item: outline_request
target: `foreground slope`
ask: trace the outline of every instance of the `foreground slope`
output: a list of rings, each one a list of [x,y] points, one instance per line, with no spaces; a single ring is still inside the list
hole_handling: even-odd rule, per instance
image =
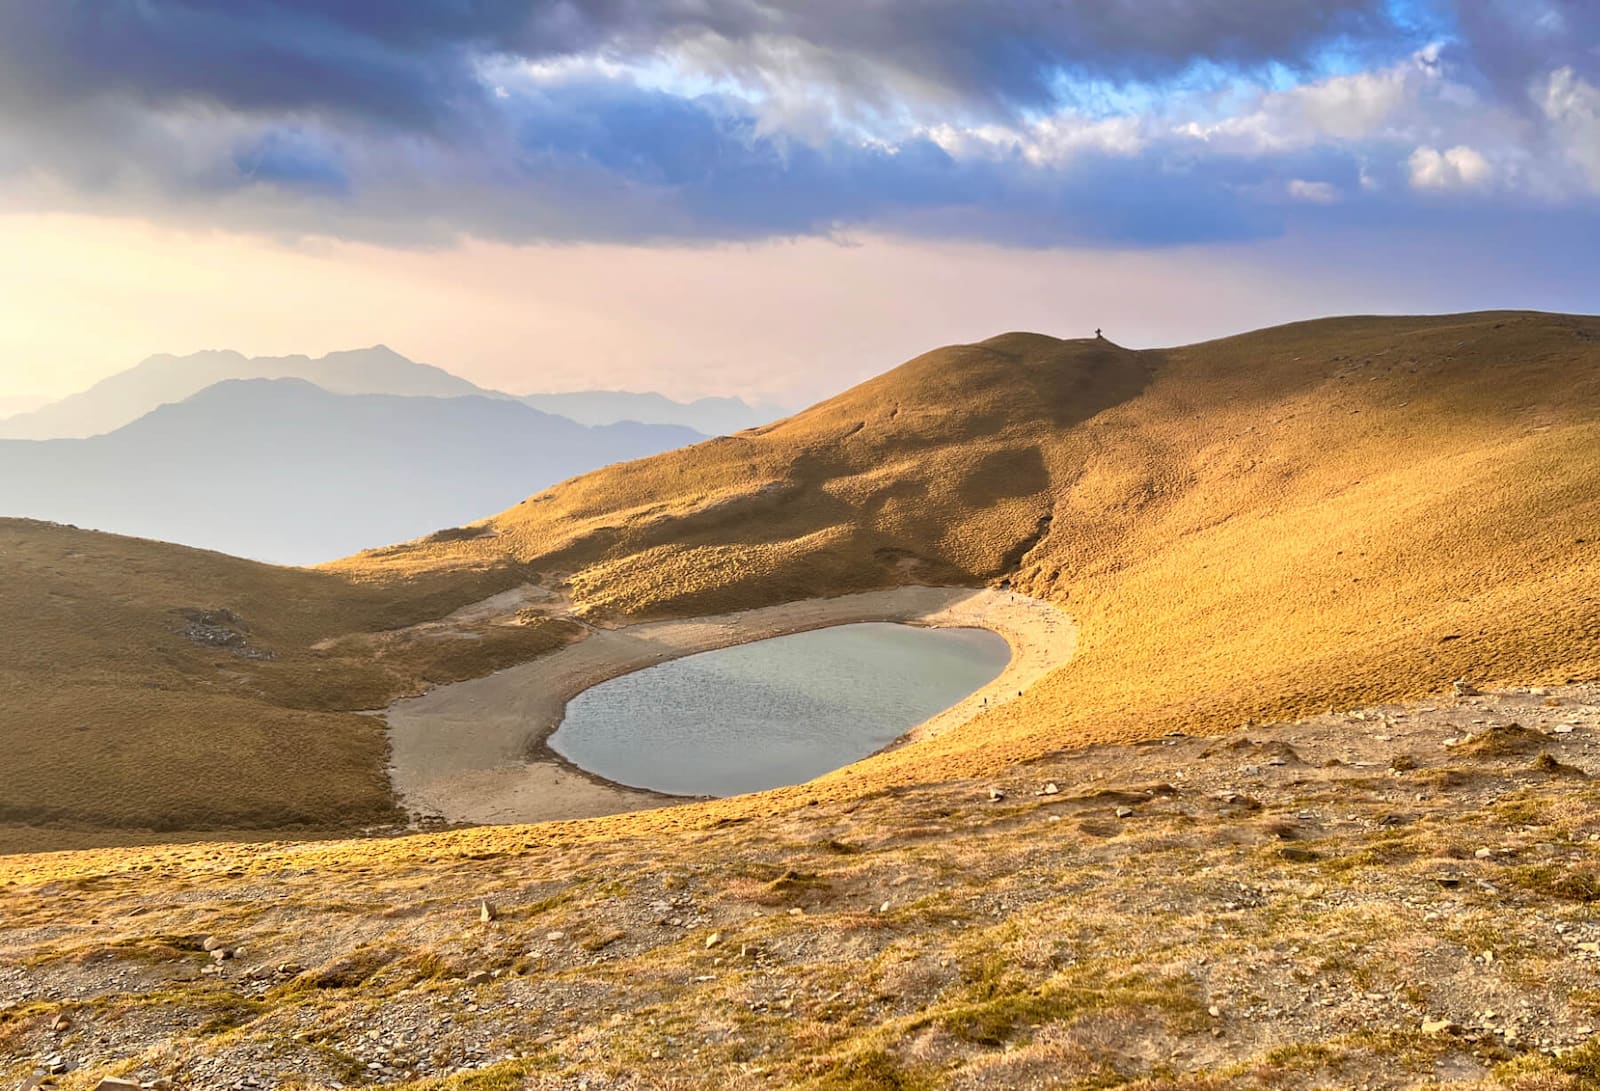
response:
[[[100,437],[39,441],[0,440],[0,512],[173,541],[278,563],[311,564],[339,557],[377,541],[397,541],[469,521],[570,476],[698,441],[704,436],[675,426],[628,424],[588,427],[504,398],[334,394],[301,379],[226,380]]]
[[[200,846],[0,858],[0,1083],[23,1087],[53,1068],[63,1091],[85,1091],[107,1074],[189,1088],[312,1089],[373,1085],[428,1091],[805,1087],[817,1091],[1047,1087],[1179,1091],[1453,1087],[1458,1091],[1591,1091],[1600,1085],[1595,904],[1600,897],[1600,688],[1588,685],[1368,708],[1213,738],[1059,752],[987,780],[930,783],[742,822],[711,821],[657,837],[584,838],[585,825],[484,828],[441,835],[316,845]]]

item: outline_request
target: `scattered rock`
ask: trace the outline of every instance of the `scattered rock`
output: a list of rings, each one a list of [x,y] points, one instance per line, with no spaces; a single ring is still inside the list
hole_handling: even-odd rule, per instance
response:
[[[1135,813],[1132,807],[1122,806],[1115,809],[1115,816],[1120,819],[1124,819],[1133,817]]]
[[[1428,1035],[1453,1035],[1459,1033],[1461,1028],[1458,1024],[1448,1019],[1423,1019],[1421,1026],[1422,1033]]]
[[[546,941],[553,943],[564,941],[567,937],[567,932],[559,930],[552,930],[545,934]]]
[[[219,937],[215,935],[208,935],[202,941],[202,949],[207,952],[211,952],[225,945],[224,941]]]
[[[1042,794],[1047,795],[1054,795],[1059,794],[1060,790],[1059,786],[1054,782],[1048,782],[1042,790]]]
[[[1453,696],[1462,697],[1482,696],[1482,691],[1464,678],[1459,678],[1452,683]]]
[[[988,793],[988,798],[990,802],[998,802],[1003,801],[1006,797],[1005,793],[1001,790],[997,788],[991,788]]]
[[[142,1085],[136,1081],[115,1077],[106,1077],[95,1085],[94,1091],[141,1091]]]
[[[224,608],[212,608],[188,607],[176,611],[188,624],[185,629],[185,635],[193,642],[204,646],[223,647],[236,647],[245,643],[247,629],[234,611]]]
[[[1312,862],[1320,858],[1318,854],[1311,850],[1298,845],[1284,845],[1277,850],[1280,858],[1290,862]]]
[[[706,949],[710,949],[719,945],[722,941],[722,936],[720,932],[714,932],[706,938],[704,945]]]
[[[492,975],[487,971],[479,970],[468,974],[464,981],[467,986],[474,987],[488,983],[492,979]]]
[[[479,920],[483,923],[488,923],[494,921],[496,916],[495,911],[486,900],[480,902]]]

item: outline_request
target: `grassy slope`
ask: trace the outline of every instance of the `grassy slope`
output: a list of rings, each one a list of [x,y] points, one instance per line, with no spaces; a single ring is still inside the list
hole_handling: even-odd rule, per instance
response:
[[[363,583],[326,573],[274,567],[169,545],[17,520],[0,520],[0,617],[0,703],[6,763],[0,810],[0,848],[49,847],[122,840],[115,830],[132,828],[170,838],[205,829],[348,828],[395,818],[384,771],[386,747],[380,720],[352,714],[435,680],[482,672],[502,656],[532,655],[560,640],[559,626],[534,625],[507,635],[512,647],[473,645],[465,662],[396,640],[347,640],[324,653],[310,647],[327,636],[387,629],[440,613],[497,588],[498,573],[457,572],[448,579]],[[249,650],[275,656],[257,660],[188,640],[182,609],[227,607],[242,621]]]
[[[1130,353],[1102,343],[1010,334],[977,345],[940,349],[776,426],[589,475],[546,492],[488,522],[496,537],[376,551],[343,563],[344,571],[416,572],[503,557],[570,578],[580,609],[643,616],[738,608],[910,579],[976,581],[1014,574],[1019,588],[1062,603],[1083,625],[1078,659],[1002,710],[938,740],[861,764],[784,797],[847,795],[887,783],[989,771],[1071,742],[1144,737],[1178,727],[1201,731],[1430,692],[1460,675],[1521,681],[1595,675],[1600,664],[1600,320],[1522,312],[1424,318],[1349,318],[1303,323],[1164,352]],[[772,805],[760,800],[718,805],[725,814]]]
[[[1082,624],[1079,658],[1008,707],[932,743],[883,756],[801,789],[710,806],[731,818],[821,796],[843,799],[891,783],[972,775],[1084,739],[1133,739],[1179,726],[1194,731],[1427,692],[1458,675],[1524,681],[1597,674],[1600,657],[1600,319],[1505,313],[1427,318],[1327,319],[1156,353],[1022,334],[938,350],[779,424],[567,481],[486,522],[487,537],[447,536],[363,554],[315,573],[289,572],[183,550],[21,524],[0,524],[27,576],[5,582],[0,609],[38,623],[8,627],[0,670],[17,733],[33,748],[5,801],[17,815],[120,825],[338,824],[382,814],[381,741],[371,720],[341,715],[434,679],[471,675],[565,638],[557,622],[501,633],[469,650],[387,636],[352,636],[319,653],[310,644],[341,633],[374,633],[440,613],[525,578],[568,581],[579,610],[601,616],[668,616],[738,608],[897,583],[1015,579],[1022,589],[1061,602]],[[171,608],[226,604],[281,658],[263,664],[191,645],[172,632]],[[126,781],[113,778],[115,744],[138,730],[163,760]],[[688,808],[603,822],[595,832],[701,822],[707,808]],[[100,746],[92,752],[66,734],[87,722]]]

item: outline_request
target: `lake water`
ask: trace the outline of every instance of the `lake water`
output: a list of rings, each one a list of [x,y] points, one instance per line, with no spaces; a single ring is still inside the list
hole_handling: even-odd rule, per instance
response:
[[[1009,663],[1010,649],[1002,637],[982,629],[932,629],[892,623],[864,623],[830,627],[692,655],[617,677],[582,692],[568,704],[564,720],[548,741],[553,750],[579,767],[618,783],[672,794],[726,796],[804,782],[868,755],[995,679]]]

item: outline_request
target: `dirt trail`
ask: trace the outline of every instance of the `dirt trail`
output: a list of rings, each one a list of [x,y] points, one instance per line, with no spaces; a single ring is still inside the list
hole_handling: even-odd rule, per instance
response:
[[[680,656],[806,630],[865,621],[890,621],[938,627],[980,627],[999,633],[1013,649],[1011,663],[992,683],[910,731],[906,739],[922,739],[947,731],[1014,697],[1044,674],[1071,659],[1077,632],[1070,618],[1052,605],[1011,592],[968,588],[907,587],[785,604],[724,615],[593,629],[583,640],[554,653],[483,678],[448,685],[392,705],[386,713],[392,750],[390,777],[407,810],[455,822],[514,823],[586,817],[664,805],[673,797],[617,786],[582,773],[561,762],[542,744],[559,724],[567,702],[579,692],[607,679]]]

